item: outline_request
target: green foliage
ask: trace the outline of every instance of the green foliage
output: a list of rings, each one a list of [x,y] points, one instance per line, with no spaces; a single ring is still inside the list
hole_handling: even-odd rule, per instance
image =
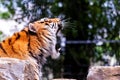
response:
[[[68,40],[87,40],[117,40],[115,39],[119,40],[119,27],[120,25],[118,21],[120,20],[119,18],[120,18],[119,8],[120,8],[119,5],[118,1],[106,0],[76,0],[74,1],[70,0],[67,0],[63,1],[64,5],[64,11],[65,9],[64,14],[66,15],[66,19],[68,16],[71,20],[70,23],[72,22],[73,25],[69,25],[73,28],[68,28],[63,32],[65,33]],[[109,52],[113,54],[120,54],[119,49],[120,51],[119,43],[112,44],[112,43],[108,45],[108,43],[104,43],[103,45],[98,47],[93,44],[90,45],[89,44],[87,49],[85,45],[84,45],[79,46],[84,49],[82,50],[81,50],[83,55],[87,53],[89,54],[85,56],[88,57],[90,57],[89,55],[91,54],[88,53],[94,53],[90,56],[94,58],[98,55],[101,55],[105,53]],[[91,47],[91,51],[87,50],[90,49],[88,48]],[[79,56],[81,55],[79,54],[75,53]],[[96,60],[101,60],[101,58],[100,58]],[[95,53],[100,53],[96,55]],[[116,57],[119,59],[119,56]],[[91,28],[89,27],[90,25],[91,27]],[[73,52],[75,52],[74,50]]]
[[[0,36],[2,34],[1,30],[0,32]]]
[[[4,13],[0,13],[0,18],[5,19],[11,18],[10,17],[10,13],[8,12],[2,12]]]

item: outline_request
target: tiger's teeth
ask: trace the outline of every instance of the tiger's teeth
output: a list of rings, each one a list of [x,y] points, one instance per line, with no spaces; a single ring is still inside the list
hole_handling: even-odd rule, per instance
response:
[[[60,48],[57,50],[60,51],[62,49]]]

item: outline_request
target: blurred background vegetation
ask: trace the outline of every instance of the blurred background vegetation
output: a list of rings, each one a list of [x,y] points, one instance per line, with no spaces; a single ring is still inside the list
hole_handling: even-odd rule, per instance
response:
[[[62,38],[66,38],[66,41],[62,51],[60,52],[62,53],[60,59],[56,60],[53,60],[49,59],[47,64],[45,65],[44,70],[44,76],[48,75],[47,76],[46,78],[48,79],[54,75],[54,78],[58,78],[62,77],[69,78],[74,78],[78,80],[85,80],[87,75],[89,66],[99,65],[110,66],[119,65],[120,63],[120,40],[119,42],[120,36],[120,0],[0,0],[0,7],[6,11],[0,11],[0,18],[3,19],[13,19],[17,22],[19,23],[26,22],[26,24],[45,17],[53,18],[54,17],[58,17],[63,19],[66,20],[67,24],[65,28],[64,28],[62,32],[63,34]]]

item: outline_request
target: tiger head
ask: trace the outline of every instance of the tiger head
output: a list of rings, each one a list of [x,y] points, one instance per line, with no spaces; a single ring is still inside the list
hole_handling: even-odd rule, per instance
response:
[[[56,33],[57,34],[60,29],[61,31],[62,25],[62,21],[58,18],[54,18],[50,19],[48,18],[44,18],[40,20],[33,23],[30,23],[29,26],[30,31],[34,32],[38,31],[42,29],[48,29],[54,33]],[[38,26],[35,26],[36,25]],[[32,27],[33,26],[35,27]]]
[[[39,41],[38,43],[39,45],[39,49],[37,50],[41,50],[37,52],[41,52],[43,56],[44,55],[46,57],[50,55],[53,59],[55,59],[59,57],[60,53],[59,52],[60,48],[58,49],[56,49],[56,42],[57,44],[56,39],[57,34],[62,28],[62,21],[58,18],[54,18],[50,19],[48,18],[44,18],[38,21],[36,21],[34,22],[29,24],[29,31],[33,33],[34,35],[35,33]]]

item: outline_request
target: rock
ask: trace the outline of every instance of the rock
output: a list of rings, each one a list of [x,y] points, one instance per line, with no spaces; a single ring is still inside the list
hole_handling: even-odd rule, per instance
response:
[[[75,79],[66,79],[60,78],[62,79],[52,79],[55,80],[77,80]]]
[[[35,61],[33,60],[34,61],[30,60],[22,60],[11,58],[0,58],[0,80],[39,80],[38,71],[37,65]]]
[[[94,66],[96,67],[91,67],[89,70],[87,77],[87,80],[120,80],[120,66],[116,66],[112,67],[108,66],[110,67],[106,66]]]

